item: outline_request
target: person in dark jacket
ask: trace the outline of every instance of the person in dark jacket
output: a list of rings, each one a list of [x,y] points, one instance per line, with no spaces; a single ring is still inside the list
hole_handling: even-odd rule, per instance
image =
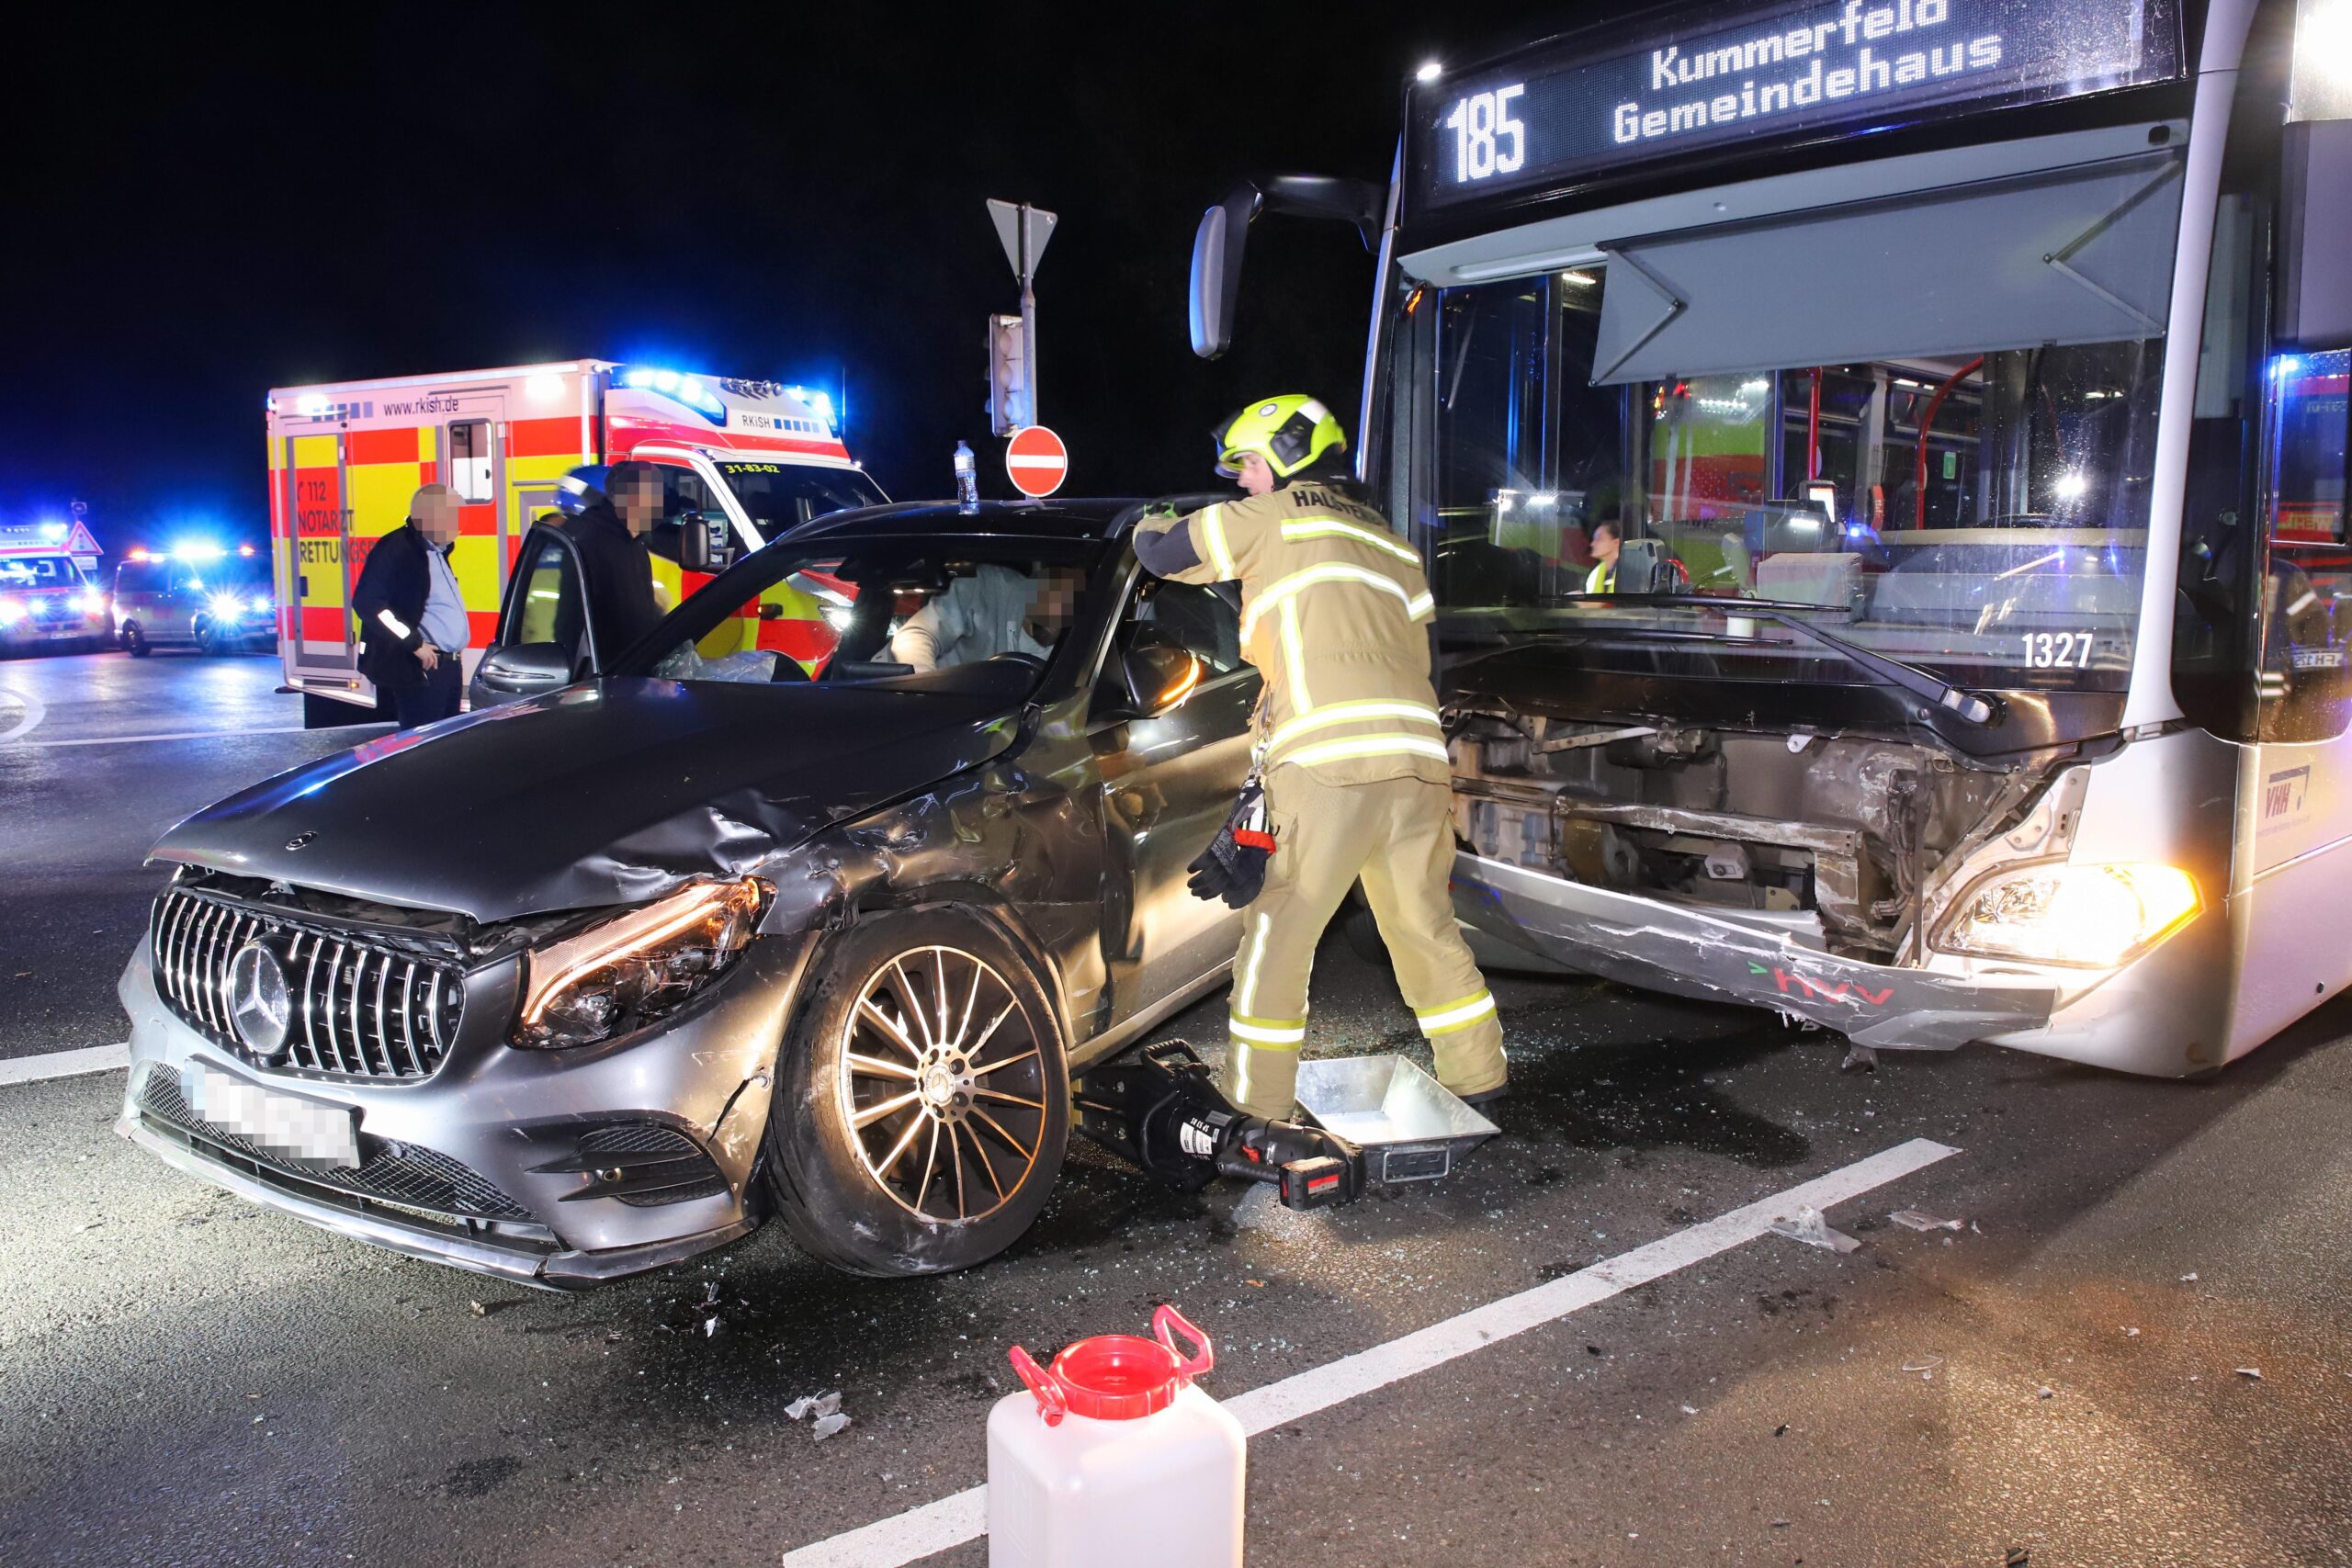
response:
[[[404,525],[381,536],[370,549],[352,594],[351,608],[360,626],[359,671],[392,703],[399,728],[411,728],[456,715],[461,695],[461,656],[469,642],[468,619],[447,554],[459,535],[458,501],[447,484],[430,483],[415,491]]]
[[[655,596],[650,553],[645,537],[662,516],[662,487],[659,470],[650,463],[629,461],[613,465],[605,472],[602,494],[591,486],[580,491],[582,504],[563,527],[575,543],[586,581],[589,621],[600,660],[606,661],[647,633],[664,614]],[[571,614],[559,615],[558,635],[571,647],[575,659],[581,652]]]

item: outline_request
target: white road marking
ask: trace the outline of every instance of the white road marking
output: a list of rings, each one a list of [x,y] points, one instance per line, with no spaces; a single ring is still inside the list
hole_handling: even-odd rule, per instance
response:
[[[32,1056],[0,1059],[0,1086],[126,1068],[129,1063],[129,1044],[125,1043],[55,1052]]]
[[[1239,1394],[1223,1403],[1251,1436],[1299,1419],[1555,1320],[1763,1236],[1773,1221],[1805,1206],[1824,1211],[1962,1152],[1929,1140],[1915,1139],[1641,1247],[1348,1357]],[[979,1537],[986,1529],[986,1488],[982,1485],[784,1554],[783,1568],[898,1568]]]
[[[34,740],[18,742],[28,748],[40,748],[148,743],[218,739],[239,739],[253,736],[312,733],[306,726],[252,728],[231,731],[192,731]],[[362,729],[377,728],[373,725],[338,727],[334,733],[341,733],[346,729]]]
[[[0,731],[0,744],[17,740],[38,728],[46,716],[46,706],[40,700],[29,694],[0,688],[0,700],[8,700],[22,705],[22,715],[12,727]]]

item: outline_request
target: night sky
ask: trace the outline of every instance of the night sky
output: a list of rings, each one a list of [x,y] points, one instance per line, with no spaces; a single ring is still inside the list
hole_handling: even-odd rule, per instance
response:
[[[1337,6],[1250,7],[851,7],[852,20],[809,23],[809,9],[611,8],[114,12],[20,26],[6,105],[7,374],[0,377],[0,522],[36,521],[77,496],[112,550],[204,522],[257,538],[266,531],[263,399],[269,387],[596,355],[846,389],[849,444],[895,497],[944,494],[956,438],[982,454],[983,494],[1010,494],[985,414],[985,317],[1017,308],[1017,289],[981,202],[1026,199],[1062,215],[1039,272],[1041,413],[1073,449],[1069,493],[1150,493],[1209,482],[1207,427],[1253,395],[1311,389],[1354,419],[1373,263],[1343,225],[1269,220],[1255,228],[1237,350],[1212,366],[1189,354],[1183,285],[1197,217],[1238,175],[1276,170],[1385,176],[1405,76],[1424,58],[1461,58],[1578,19],[1579,6]]]

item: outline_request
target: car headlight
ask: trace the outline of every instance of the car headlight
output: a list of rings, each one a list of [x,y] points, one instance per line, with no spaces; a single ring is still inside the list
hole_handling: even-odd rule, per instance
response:
[[[746,949],[766,899],[766,888],[754,878],[727,883],[700,883],[527,953],[523,1005],[509,1039],[519,1047],[553,1048],[588,1044],[633,1029],[673,1011],[728,969]]]
[[[244,607],[243,601],[232,593],[220,593],[211,596],[207,608],[215,621],[235,621],[243,617]]]
[[[1934,944],[1948,953],[2086,967],[2110,968],[2138,956],[2188,923],[2202,908],[2195,879],[2180,868],[2154,863],[2086,864],[2034,864],[1998,874],[1971,894]]]
[[[265,595],[255,595],[248,601],[248,607],[254,615],[266,615],[271,613],[273,607],[271,599]]]
[[[104,612],[105,603],[102,594],[96,590],[85,589],[76,594],[74,600],[74,607],[86,615],[95,615]]]
[[[0,599],[0,627],[14,625],[25,618],[26,611],[22,602],[15,599]]]

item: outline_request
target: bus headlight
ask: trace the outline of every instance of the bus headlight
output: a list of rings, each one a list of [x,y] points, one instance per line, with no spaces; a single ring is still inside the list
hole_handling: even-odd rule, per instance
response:
[[[670,896],[541,947],[528,953],[523,1008],[509,1039],[519,1047],[553,1048],[587,1044],[635,1028],[673,1010],[730,967],[750,943],[768,892],[756,878],[734,882],[693,884]]]
[[[2086,967],[2111,968],[2141,954],[2188,923],[2202,908],[2195,879],[2180,868],[2150,863],[2099,865],[2039,864],[1998,874],[1970,895],[1933,945],[1947,953]]]

